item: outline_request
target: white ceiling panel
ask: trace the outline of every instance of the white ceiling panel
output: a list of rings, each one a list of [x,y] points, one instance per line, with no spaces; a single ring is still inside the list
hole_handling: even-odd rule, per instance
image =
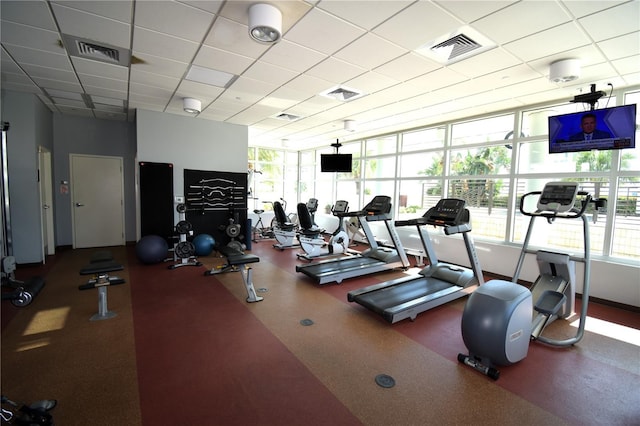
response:
[[[598,90],[634,88],[640,84],[640,0],[581,1],[493,0],[482,1],[460,0],[415,1],[411,0],[269,0],[282,12],[282,40],[274,45],[259,44],[248,37],[248,11],[252,0],[118,0],[22,1],[2,0],[0,4],[1,88],[35,94],[51,111],[114,120],[133,120],[137,108],[188,116],[181,108],[184,96],[201,99],[204,111],[191,119],[220,121],[248,126],[252,144],[281,147],[283,139],[289,139],[289,147],[325,146],[336,138],[364,138],[410,126],[429,125],[444,120],[478,115],[507,108],[552,101],[562,103],[596,83]],[[495,48],[442,64],[415,51],[419,47],[457,35],[463,30],[499,44]],[[128,67],[70,55],[60,42],[64,33],[133,50]],[[238,75],[227,89],[185,80],[188,69],[194,64]],[[79,101],[84,94],[126,102],[127,111],[120,112],[120,105],[86,107],[55,104],[46,90],[73,93]],[[579,79],[566,83],[549,82],[549,65],[557,59],[579,58],[582,68]],[[365,92],[365,96],[344,103],[318,94],[339,85]],[[357,130],[353,134],[342,129],[344,119],[358,118]],[[303,117],[293,122],[272,118],[280,112]]]

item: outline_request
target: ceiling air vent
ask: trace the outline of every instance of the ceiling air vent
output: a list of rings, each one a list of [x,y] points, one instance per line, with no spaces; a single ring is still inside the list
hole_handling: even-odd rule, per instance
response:
[[[78,57],[88,59],[95,60],[121,66],[129,66],[131,55],[128,49],[112,46],[102,43],[98,43],[92,40],[84,39],[69,35],[63,33],[63,44],[70,56]]]
[[[301,118],[302,117],[285,113],[281,113],[277,115],[274,118],[281,120],[288,121],[295,121]]]
[[[448,54],[448,60],[452,60],[461,55],[463,55],[481,47],[483,47],[465,34],[460,34],[434,46],[430,49],[435,50],[442,49],[447,56]]]
[[[496,46],[493,42],[470,27],[465,27],[452,34],[450,33],[442,36],[437,39],[425,44],[416,50],[417,52],[438,62],[444,64],[450,64],[470,57],[493,48]]]
[[[350,101],[358,98],[364,96],[364,93],[358,91],[354,89],[348,88],[344,86],[337,86],[320,93],[320,95],[341,101]]]

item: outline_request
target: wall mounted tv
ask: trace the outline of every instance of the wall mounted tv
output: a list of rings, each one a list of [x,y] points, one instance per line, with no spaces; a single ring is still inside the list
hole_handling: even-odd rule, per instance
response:
[[[619,106],[552,116],[548,117],[549,143],[549,153],[577,152],[581,151],[622,149],[635,148],[636,122],[636,104]],[[591,140],[586,140],[585,132],[591,133]]]
[[[352,154],[321,154],[320,161],[321,159],[321,172],[337,172],[350,173],[352,170]]]

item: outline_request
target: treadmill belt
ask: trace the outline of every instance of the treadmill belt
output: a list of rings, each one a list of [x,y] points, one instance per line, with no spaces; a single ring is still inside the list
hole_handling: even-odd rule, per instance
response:
[[[435,293],[453,287],[451,283],[431,278],[420,277],[413,280],[404,282],[400,284],[387,287],[374,291],[355,296],[354,301],[368,308],[377,313],[382,314],[385,310]]]
[[[305,265],[296,269],[297,271],[313,277],[320,277],[328,275],[343,273],[355,269],[359,269],[374,264],[382,263],[381,261],[372,258],[355,256],[357,257],[347,258],[338,261]]]

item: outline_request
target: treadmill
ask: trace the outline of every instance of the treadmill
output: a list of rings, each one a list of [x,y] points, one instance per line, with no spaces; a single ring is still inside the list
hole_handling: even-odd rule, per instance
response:
[[[417,275],[400,278],[349,292],[347,298],[349,302],[355,302],[382,316],[391,324],[407,318],[413,321],[419,313],[465,296],[484,283],[481,268],[470,233],[471,229],[469,210],[465,208],[465,201],[458,199],[443,199],[419,218],[394,222],[396,226],[416,226],[426,254],[429,260],[429,265],[420,271]],[[467,253],[471,264],[471,269],[439,261],[434,250],[429,234],[422,225],[430,225],[443,228],[445,235],[462,234]]]
[[[372,201],[367,204],[363,210],[336,214],[341,220],[345,217],[357,217],[369,244],[369,248],[361,253],[350,256],[327,260],[305,265],[296,265],[296,272],[300,272],[314,279],[320,284],[325,284],[334,282],[339,283],[346,279],[398,268],[406,269],[410,266],[408,258],[403,248],[391,217],[391,199],[387,196],[375,196]],[[382,247],[378,245],[367,222],[384,221],[394,247]]]

